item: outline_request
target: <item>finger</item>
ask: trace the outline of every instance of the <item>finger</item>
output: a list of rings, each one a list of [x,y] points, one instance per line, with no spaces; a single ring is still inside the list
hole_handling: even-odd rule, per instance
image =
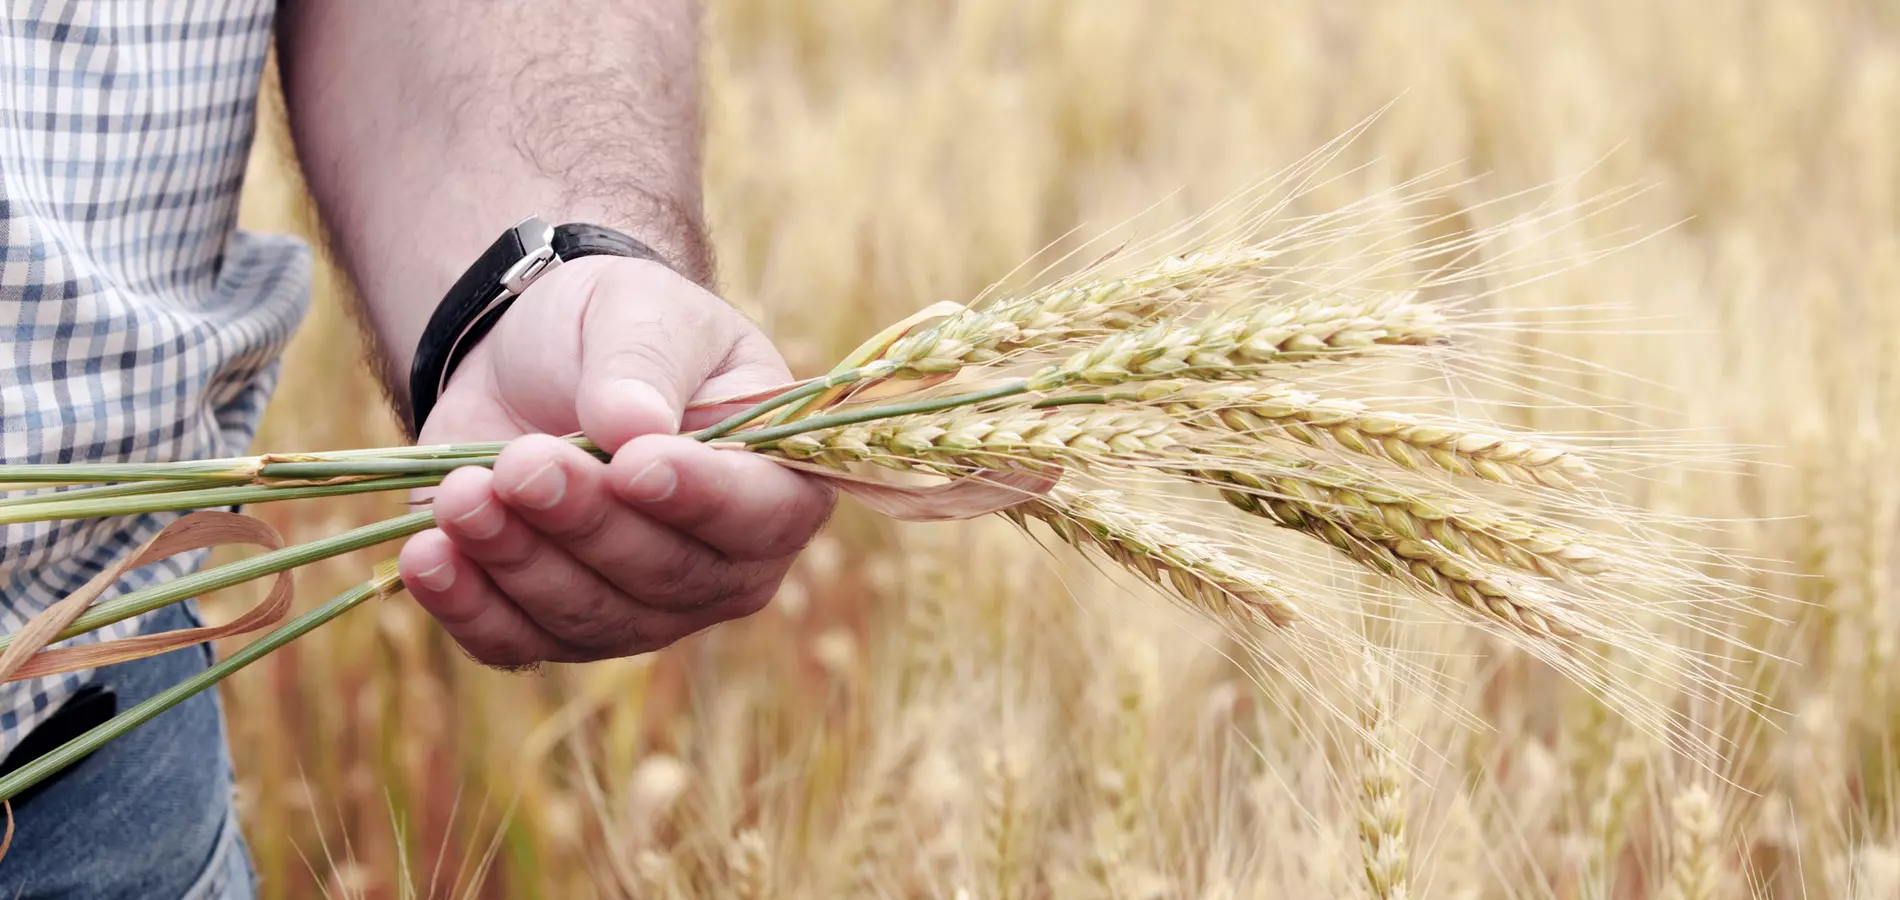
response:
[[[575,401],[582,431],[609,452],[639,434],[676,432],[686,405],[703,384],[726,369],[744,321],[722,302],[659,265],[604,267],[591,285],[581,339],[580,382]]]
[[[701,386],[692,399],[696,402],[748,395],[784,386],[793,379],[786,362],[768,339],[748,322],[741,325],[741,333],[729,354],[722,369]],[[689,409],[684,414],[681,431],[689,431],[709,426],[753,404],[732,403]]]
[[[406,589],[474,659],[487,665],[516,668],[555,657],[561,651],[557,641],[541,629],[492,585],[478,567],[461,555],[447,535],[435,528],[410,537],[399,554],[399,569]]]
[[[820,482],[782,467],[754,453],[716,450],[691,438],[653,435],[634,439],[621,448],[608,468],[608,481],[623,500],[652,519],[675,528],[736,560],[749,562],[780,559],[799,552],[825,523],[834,504],[834,492]]]
[[[528,436],[511,443],[497,459],[491,485],[510,511],[545,541],[596,573],[618,591],[665,610],[700,610],[749,599],[771,573],[738,565],[709,546],[634,510],[607,487],[608,467],[570,444],[547,436]]]
[[[584,647],[643,647],[672,628],[662,612],[645,609],[523,522],[493,491],[491,472],[474,467],[458,470],[444,481],[435,500],[439,528],[451,538],[462,555],[479,567],[489,581],[542,629],[563,642]]]

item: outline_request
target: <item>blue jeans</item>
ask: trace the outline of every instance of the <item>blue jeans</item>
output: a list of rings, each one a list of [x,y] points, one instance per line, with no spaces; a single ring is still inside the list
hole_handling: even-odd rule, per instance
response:
[[[13,844],[0,863],[0,897],[145,898],[189,898],[193,900],[247,900],[254,897],[254,876],[233,809],[234,784],[216,689],[199,694],[124,735],[67,769],[61,778],[16,808]],[[94,683],[113,688],[121,712],[207,667],[213,657],[211,648],[202,645],[96,670]],[[197,625],[195,611],[176,604],[152,615],[146,632]]]

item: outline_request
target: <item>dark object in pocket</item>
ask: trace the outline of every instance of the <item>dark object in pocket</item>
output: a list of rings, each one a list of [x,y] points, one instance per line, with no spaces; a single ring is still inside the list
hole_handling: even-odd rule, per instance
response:
[[[110,719],[117,711],[116,694],[112,689],[95,683],[85,685],[68,698],[59,710],[28,733],[0,764],[0,776],[5,776]],[[11,799],[11,804],[16,811],[28,801],[72,770],[74,766],[69,766]]]

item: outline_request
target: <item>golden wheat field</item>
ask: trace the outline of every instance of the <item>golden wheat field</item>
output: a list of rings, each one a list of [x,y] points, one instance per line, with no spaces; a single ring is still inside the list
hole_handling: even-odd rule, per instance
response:
[[[1073,231],[1105,230],[1135,215],[1188,218],[1366,123],[1299,203],[1323,211],[1430,176],[1449,186],[1430,200],[1486,228],[1485,210],[1543,203],[1543,226],[1498,234],[1529,276],[1479,284],[1498,337],[1491,363],[1448,374],[1492,419],[1605,447],[1618,495],[1655,528],[1719,549],[1734,602],[1640,623],[1708,662],[1691,677],[1612,654],[1610,703],[1516,643],[1409,608],[1320,554],[1290,548],[1284,566],[1310,587],[1378,607],[1361,637],[1399,676],[1318,658],[1267,666],[1131,580],[995,517],[965,523],[895,524],[844,503],[768,609],[648,657],[510,675],[474,665],[405,597],[376,602],[306,637],[225,683],[247,833],[267,897],[1002,898],[1900,898],[1900,600],[1891,563],[1900,525],[1900,5],[1886,0],[1277,0],[809,0],[716,0],[709,17],[706,186],[722,294],[761,323],[801,376],[819,373],[881,326],[941,300],[967,301]],[[365,368],[341,277],[320,266],[315,307],[291,351],[258,451],[390,446],[400,439]],[[247,227],[312,232],[276,108],[267,104],[244,203]],[[294,541],[337,532],[395,511],[394,498],[370,496],[254,508]],[[362,579],[385,547],[301,571],[303,606]]]

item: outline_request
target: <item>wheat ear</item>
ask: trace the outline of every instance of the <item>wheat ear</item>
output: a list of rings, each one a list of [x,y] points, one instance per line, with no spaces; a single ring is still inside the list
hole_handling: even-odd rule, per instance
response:
[[[1241,435],[1283,437],[1320,449],[1337,449],[1390,462],[1412,471],[1434,470],[1506,485],[1537,485],[1573,490],[1574,480],[1593,477],[1593,468],[1573,451],[1521,436],[1508,436],[1471,428],[1460,423],[1372,409],[1359,401],[1324,397],[1286,385],[1205,385],[1174,381],[1150,383],[1116,397],[1159,407],[1180,419],[1208,423]]]
[[[1481,564],[1449,551],[1429,539],[1408,538],[1387,527],[1380,516],[1349,515],[1304,487],[1283,495],[1251,486],[1246,490],[1223,489],[1221,494],[1236,508],[1322,540],[1353,559],[1382,574],[1409,581],[1429,591],[1450,599],[1468,610],[1534,636],[1549,637],[1574,637],[1578,633],[1555,614],[1552,602],[1537,597],[1509,579],[1486,570]],[[1234,482],[1242,476],[1231,472],[1205,472],[1204,478]]]
[[[1717,896],[1718,879],[1716,843],[1718,839],[1719,822],[1712,798],[1706,789],[1698,785],[1685,789],[1672,801],[1673,860],[1665,885],[1659,896],[1662,900],[1710,900]]]
[[[1424,491],[1406,489],[1316,461],[1268,453],[1236,458],[1236,468],[1204,470],[1204,475],[1251,492],[1331,510],[1332,515],[1367,533],[1389,533],[1398,540],[1434,542],[1449,551],[1553,579],[1564,579],[1570,574],[1601,575],[1612,567],[1602,550],[1569,533],[1528,522],[1521,516],[1502,509],[1480,507]]]
[[[1114,491],[1077,491],[1058,486],[1043,498],[1010,508],[1005,513],[1022,525],[1029,517],[1042,521],[1064,541],[1078,547],[1090,547],[1163,588],[1170,587],[1199,610],[1228,623],[1266,622],[1285,628],[1302,618],[1287,589],[1271,576],[1235,558],[1210,543],[1176,529],[1121,503]]]
[[[771,857],[765,841],[757,829],[747,829],[738,833],[726,850],[726,865],[730,878],[729,889],[734,900],[768,900]]]
[[[1118,649],[1110,669],[1113,674],[1115,711],[1108,725],[1113,729],[1106,760],[1099,760],[1096,774],[1098,795],[1090,824],[1091,848],[1084,862],[1086,873],[1104,897],[1124,896],[1146,879],[1141,840],[1150,830],[1143,827],[1149,763],[1156,662],[1151,645],[1139,640]]]
[[[1370,895],[1376,900],[1404,900],[1407,896],[1407,844],[1405,832],[1405,802],[1396,745],[1396,729],[1391,719],[1390,687],[1377,662],[1368,658],[1364,671],[1366,698],[1361,715],[1361,751],[1359,789],[1358,826],[1364,870]]]
[[[1414,294],[1398,293],[1356,298],[1316,298],[1260,305],[1233,315],[1211,317],[1188,324],[1168,322],[1116,333],[1054,365],[1042,369],[1029,379],[1032,389],[1046,390],[1078,383],[1106,385],[1174,377],[1226,380],[1248,377],[1256,367],[1362,354],[1382,346],[1417,346],[1441,343],[1447,334],[1441,314],[1430,305],[1417,302]]]
[[[1645,736],[1639,731],[1632,730],[1617,739],[1589,810],[1587,824],[1589,835],[1582,867],[1581,894],[1588,900],[1610,900],[1617,877],[1617,862],[1627,841],[1631,806],[1638,793],[1642,771],[1647,763]]]
[[[1188,435],[1185,427],[1157,411],[1097,408],[1035,410],[1018,408],[992,412],[957,409],[811,431],[788,437],[762,448],[765,452],[839,468],[854,462],[872,462],[900,469],[914,469],[919,462],[954,470],[1003,467],[1028,462],[1084,466],[1103,459],[1145,460],[1165,455]]]
[[[1000,741],[983,754],[983,852],[991,875],[998,900],[1013,900],[1020,895],[1019,886],[1021,861],[1019,849],[1025,824],[1022,796],[1027,766],[1025,761],[1008,743]]]
[[[954,372],[966,366],[986,364],[1021,351],[1038,349],[1130,328],[1165,312],[1178,303],[1193,300],[1239,274],[1258,269],[1276,254],[1257,248],[1227,248],[1171,257],[1127,275],[1060,286],[964,313],[898,340],[881,357],[899,378]]]

